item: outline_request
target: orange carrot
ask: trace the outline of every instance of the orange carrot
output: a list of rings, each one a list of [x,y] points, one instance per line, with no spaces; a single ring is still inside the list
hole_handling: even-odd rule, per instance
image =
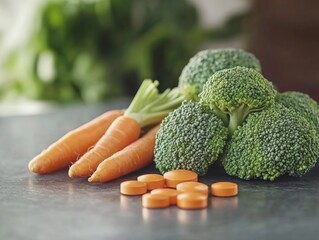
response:
[[[158,125],[152,129],[142,137],[130,145],[110,157],[106,159],[99,165],[97,169],[93,174],[88,180],[91,182],[106,182],[117,178],[135,171],[140,169],[151,163],[153,159],[154,155],[155,137],[160,125]]]
[[[105,159],[111,156],[115,153],[121,150],[139,138],[141,130],[140,124],[133,119],[125,116],[121,116],[114,121],[106,132],[93,148],[85,154],[74,164],[70,167],[69,172],[69,177],[87,177],[91,175],[96,169],[101,162]]]
[[[159,93],[158,88],[159,81],[144,80],[129,106],[125,111],[123,116],[114,121],[108,130],[92,149],[82,156],[80,160],[70,167],[69,172],[69,177],[88,177],[95,171],[100,163],[138,139],[140,134],[141,128],[151,125],[160,123],[168,114],[179,106],[184,99],[178,88],[165,90],[163,93]],[[145,148],[146,144],[142,147]]]
[[[57,170],[67,167],[74,162],[98,141],[109,127],[114,120],[120,116],[123,115],[123,111],[119,110],[113,110],[107,112],[85,124],[68,133],[58,140],[37,156],[30,161],[28,166],[30,171],[35,173],[42,174],[50,173]]]

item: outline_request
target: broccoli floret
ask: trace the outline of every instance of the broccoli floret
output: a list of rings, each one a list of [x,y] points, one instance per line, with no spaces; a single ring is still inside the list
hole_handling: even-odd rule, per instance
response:
[[[209,167],[218,157],[225,145],[227,136],[227,129],[222,122],[209,108],[193,102],[184,102],[181,106],[172,112],[162,121],[161,126],[156,136],[155,153],[154,161],[161,173],[176,169],[185,169],[194,171],[201,175],[206,174]]]
[[[216,72],[208,81],[204,86],[202,92],[199,94],[201,103],[209,106],[223,121],[229,128],[229,133],[232,134],[239,125],[241,125],[244,120],[249,113],[262,110],[272,105],[275,101],[276,91],[273,86],[272,83],[267,80],[257,71],[253,69],[244,67],[235,67],[233,68],[227,69]]]
[[[260,178],[266,180],[273,180],[282,175],[287,174],[291,176],[301,176],[308,172],[313,167],[314,167],[319,156],[319,138],[313,126],[304,118],[299,115],[295,112],[277,103],[272,107],[260,112],[250,114],[242,126],[238,127],[234,133],[226,148],[226,153],[222,162],[226,172],[230,175],[236,176],[243,179],[249,179]]]
[[[203,86],[209,78],[216,72],[220,70],[231,68],[237,66],[242,66],[255,69],[260,72],[261,68],[259,61],[255,56],[243,50],[237,49],[210,49],[208,50],[200,51],[189,60],[188,64],[184,68],[179,78],[179,87],[184,95],[185,95],[186,99],[198,101],[198,95],[201,91]]]
[[[278,94],[276,100],[287,108],[292,109],[305,118],[309,122],[313,124],[318,134],[319,134],[319,106],[316,101],[312,99],[309,95],[299,92],[289,91],[291,92],[286,92]]]

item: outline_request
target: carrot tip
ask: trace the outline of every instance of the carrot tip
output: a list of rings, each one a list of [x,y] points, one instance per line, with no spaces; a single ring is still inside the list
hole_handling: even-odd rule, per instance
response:
[[[89,182],[99,182],[99,178],[93,173],[88,179]]]
[[[30,171],[34,173],[38,173],[39,172],[39,168],[38,168],[33,160],[31,160],[28,165],[29,172]]]
[[[91,175],[89,174],[88,174],[87,170],[82,168],[80,168],[82,167],[76,164],[78,163],[76,163],[70,167],[68,173],[68,174],[70,178],[79,177],[88,177]]]
[[[68,174],[69,177],[72,178],[76,177],[76,176],[73,171],[69,171],[72,169],[69,169]]]

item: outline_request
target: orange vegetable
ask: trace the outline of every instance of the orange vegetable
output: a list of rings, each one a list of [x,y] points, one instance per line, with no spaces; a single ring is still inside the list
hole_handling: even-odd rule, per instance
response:
[[[205,184],[198,182],[183,182],[185,183],[181,183],[176,186],[176,189],[181,192],[196,192],[201,193],[207,195],[208,195],[208,186]]]
[[[138,177],[137,180],[143,182],[147,184],[147,190],[151,190],[159,188],[163,188],[164,186],[165,181],[163,176],[159,174],[146,174]]]
[[[194,172],[189,170],[174,170],[167,172],[164,174],[165,182],[167,187],[176,188],[177,184],[184,182],[196,182],[198,181],[198,177],[197,173]]]
[[[236,196],[238,193],[238,186],[236,183],[228,182],[216,182],[218,183],[213,183],[211,186],[211,194],[215,196],[222,197],[227,197]]]
[[[160,123],[168,114],[180,105],[184,98],[176,87],[174,90],[166,89],[161,95],[158,91],[158,81],[154,81],[148,80],[144,80],[132,101],[130,105],[126,110],[123,116],[114,121],[113,123],[105,134],[97,143],[94,148],[84,155],[69,169],[69,177],[86,177],[91,175],[97,168],[100,163],[138,139],[140,134],[141,128],[151,125]],[[138,154],[134,156],[149,156],[149,150],[155,147],[148,146],[144,141],[144,144],[138,146],[143,149],[139,152],[136,150],[125,150],[132,153],[130,155],[124,154],[124,157],[129,156],[131,160],[135,157],[131,155]],[[117,173],[118,168],[114,168],[115,176],[119,176],[124,172]],[[142,165],[150,159],[142,157]],[[153,137],[147,141],[153,143]],[[90,179],[94,182],[95,177]],[[126,170],[131,171],[131,169],[125,168]]]
[[[96,169],[99,164],[105,159],[111,156],[115,153],[121,150],[133,142],[137,140],[140,134],[141,129],[139,124],[133,119],[125,116],[121,116],[114,121],[106,132],[93,148],[81,157],[75,164],[70,167],[69,172],[69,177],[86,177],[91,175]]]
[[[105,182],[110,181],[119,177],[135,171],[140,169],[151,163],[153,159],[154,153],[155,139],[156,133],[159,128],[159,125],[152,129],[142,137],[122,150],[116,153],[110,157],[106,159],[101,163],[93,174],[88,180],[91,182]]]
[[[159,195],[153,194],[147,193],[149,194],[144,194],[142,197],[142,203],[143,207],[148,208],[165,208],[169,206],[170,204],[169,197],[164,195]]]
[[[42,174],[50,173],[55,171],[69,166],[74,162],[98,141],[109,127],[114,120],[123,114],[123,111],[119,110],[112,110],[114,111],[109,111],[70,132],[65,135],[42,152],[37,156],[30,161],[28,166],[30,171],[35,173]]]
[[[167,188],[158,188],[160,189],[155,189],[151,191],[151,194],[154,194],[167,196],[169,197],[170,203],[171,205],[175,205],[177,201],[177,196],[180,192],[175,189]]]
[[[135,180],[131,180],[133,181],[128,181],[122,182],[120,186],[120,190],[121,194],[128,195],[141,195],[147,192],[147,186],[145,183],[139,182]]]
[[[208,204],[208,199],[207,195],[199,193],[191,192],[187,192],[189,193],[182,193],[177,196],[177,205],[179,208],[186,209],[199,209],[206,208]]]

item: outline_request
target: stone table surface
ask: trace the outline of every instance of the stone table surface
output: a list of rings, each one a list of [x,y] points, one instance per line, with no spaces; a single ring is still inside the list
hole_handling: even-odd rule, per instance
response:
[[[49,239],[106,239],[110,240],[115,239],[121,240],[130,239],[179,239],[183,240],[192,239],[231,239],[244,240],[255,239],[260,240],[267,239],[312,239],[319,239],[319,170],[318,166],[303,178],[282,178],[274,182],[254,181],[244,181],[227,176],[220,167],[214,167],[206,177],[200,178],[200,181],[210,184],[217,181],[233,181],[239,184],[239,196],[230,198],[209,197],[209,208],[201,210],[183,210],[175,207],[159,210],[144,209],[141,205],[141,197],[120,196],[119,185],[122,181],[135,178],[140,174],[158,172],[153,165],[140,171],[109,183],[101,184],[88,183],[86,179],[70,179],[67,175],[67,170],[62,170],[53,174],[40,176],[30,173],[27,168],[28,161],[51,143],[67,132],[107,110],[126,107],[129,101],[125,98],[94,105],[75,105],[55,108],[46,113],[36,115],[4,117],[0,119],[0,240],[22,239],[26,240]]]

